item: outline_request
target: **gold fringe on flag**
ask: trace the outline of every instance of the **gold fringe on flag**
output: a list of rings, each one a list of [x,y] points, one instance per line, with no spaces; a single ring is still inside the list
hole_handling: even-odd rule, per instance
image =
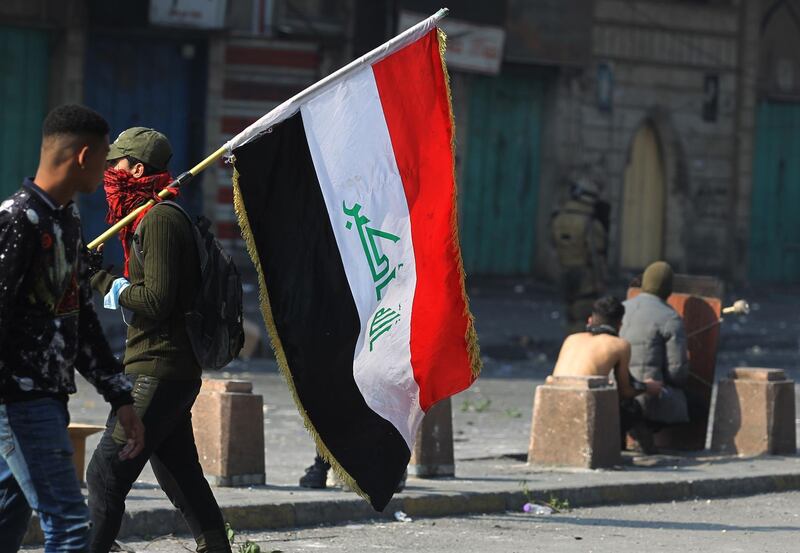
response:
[[[456,133],[449,74],[446,65],[445,57],[447,36],[441,28],[437,28],[437,35],[443,75],[447,93],[447,98],[451,128],[451,147],[453,163],[453,182],[454,188],[451,224],[452,242],[456,251],[456,256],[464,304],[464,315],[468,318],[468,322],[465,337],[471,369],[473,377],[477,379],[482,369],[482,363],[476,330],[474,324],[474,317],[469,308],[469,299],[467,294],[465,281],[466,277],[460,245],[458,217],[458,188],[456,180],[455,164],[456,152]]]

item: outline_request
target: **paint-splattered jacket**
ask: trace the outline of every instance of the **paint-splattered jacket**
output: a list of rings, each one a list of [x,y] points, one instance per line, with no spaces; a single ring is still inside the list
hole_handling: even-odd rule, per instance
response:
[[[113,355],[104,336],[92,303],[91,290],[83,272],[86,266],[78,210],[72,201],[61,208],[30,180],[26,179],[21,189],[0,204],[0,401],[8,402],[51,396],[63,398],[76,391],[74,373],[75,368],[93,384],[114,407],[131,402],[131,385],[124,375],[121,364]]]

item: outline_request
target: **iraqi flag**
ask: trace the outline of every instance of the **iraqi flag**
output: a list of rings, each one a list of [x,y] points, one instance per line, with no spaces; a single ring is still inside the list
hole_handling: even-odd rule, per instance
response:
[[[443,61],[444,37],[432,17],[288,101],[229,142],[235,170],[234,185],[236,209],[246,242],[260,279],[262,309],[279,365],[320,452],[348,484],[382,511],[406,469],[420,421],[433,404],[469,387],[480,371],[479,351],[466,295],[457,229],[453,142],[454,132],[447,74]]]

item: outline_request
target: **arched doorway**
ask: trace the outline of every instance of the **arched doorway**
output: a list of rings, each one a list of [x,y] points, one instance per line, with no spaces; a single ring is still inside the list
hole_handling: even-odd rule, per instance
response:
[[[663,256],[665,199],[666,195],[664,163],[661,149],[656,131],[651,124],[645,123],[637,132],[633,140],[624,177],[621,235],[621,252],[620,265],[626,269],[640,269]]]

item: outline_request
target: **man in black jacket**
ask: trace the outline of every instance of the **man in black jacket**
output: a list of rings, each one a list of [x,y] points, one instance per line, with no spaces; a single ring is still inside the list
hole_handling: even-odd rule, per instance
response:
[[[47,551],[86,551],[88,546],[89,517],[72,461],[72,448],[68,433],[67,397],[75,391],[74,368],[98,389],[115,410],[123,428],[125,445],[118,457],[123,460],[136,456],[144,445],[144,429],[132,407],[131,386],[105,340],[92,304],[78,210],[72,200],[77,192],[92,193],[101,181],[108,146],[108,124],[100,115],[84,107],[73,105],[56,108],[44,120],[40,163],[34,179],[25,179],[21,189],[0,204],[0,553],[17,551],[27,528],[32,508],[38,512]]]

